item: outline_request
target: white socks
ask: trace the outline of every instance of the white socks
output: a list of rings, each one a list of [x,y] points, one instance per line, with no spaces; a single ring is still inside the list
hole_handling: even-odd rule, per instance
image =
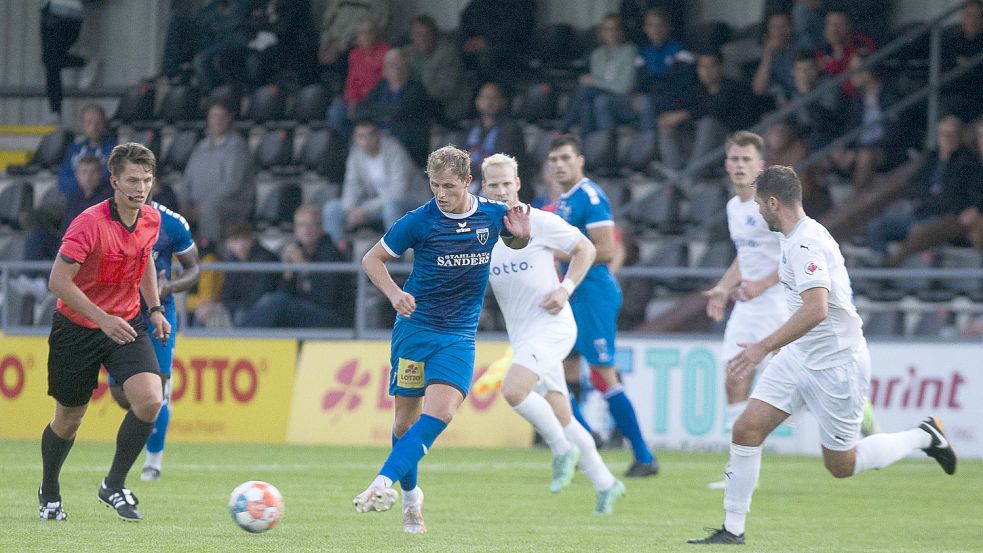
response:
[[[402,497],[402,504],[405,506],[418,504],[422,499],[422,494],[420,489],[418,486],[410,490],[403,490]]]
[[[571,446],[549,402],[541,395],[537,393],[529,393],[524,400],[512,409],[530,423],[541,436],[552,452],[553,456],[563,455],[569,451]]]
[[[857,443],[854,474],[858,474],[867,470],[883,468],[901,459],[916,449],[923,449],[930,447],[932,438],[929,434],[920,428],[914,428],[904,432],[874,434],[863,439]]]
[[[600,491],[609,489],[615,483],[615,477],[605,465],[598,452],[593,438],[576,419],[571,419],[570,423],[562,429],[570,442],[577,445],[581,452],[579,466],[581,470],[591,481],[596,490]]]
[[[155,453],[148,452],[146,454],[144,466],[147,467],[152,467],[160,470],[162,466],[163,451]]]
[[[761,446],[753,447],[731,443],[729,463],[726,468],[724,501],[725,519],[725,529],[735,535],[740,535],[744,533],[746,516],[749,511],[752,497],[760,472],[762,452]]]
[[[370,483],[369,489],[380,488],[389,488],[393,486],[393,481],[387,477],[380,474],[375,477],[375,478],[371,484]]]
[[[731,433],[734,424],[746,408],[748,400],[746,400],[732,404],[727,404],[725,407],[725,429],[728,435]]]

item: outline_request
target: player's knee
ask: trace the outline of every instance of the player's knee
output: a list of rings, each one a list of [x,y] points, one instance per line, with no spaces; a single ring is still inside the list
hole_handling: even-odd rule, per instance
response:
[[[111,395],[118,405],[124,409],[130,409],[131,405],[125,394],[122,384],[115,384],[110,387],[110,391]]]
[[[754,424],[742,415],[734,424],[732,431],[732,441],[737,444],[754,447],[761,445],[766,434]]]
[[[854,474],[854,462],[849,462],[839,459],[825,459],[824,464],[826,468],[832,476],[838,479],[847,478]]]
[[[530,390],[520,384],[506,378],[502,385],[502,394],[510,406],[514,407],[520,404],[527,397],[530,392]]]
[[[73,439],[81,426],[83,414],[69,416],[57,417],[51,423],[52,430],[62,439]]]
[[[151,395],[131,405],[131,409],[138,418],[145,422],[151,422],[155,421],[163,405],[163,398],[159,395]]]

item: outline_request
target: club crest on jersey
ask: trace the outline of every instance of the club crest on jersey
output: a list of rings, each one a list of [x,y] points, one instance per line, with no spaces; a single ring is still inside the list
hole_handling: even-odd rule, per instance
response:
[[[806,264],[804,269],[806,274],[812,276],[815,272],[819,270],[819,266],[815,262],[810,260]]]
[[[464,233],[471,232],[471,230],[467,225],[467,221],[462,221],[464,222],[457,222],[458,228],[456,229],[456,233]]]
[[[486,245],[489,235],[489,228],[485,228],[477,229],[476,232],[476,237],[478,241],[481,245]]]

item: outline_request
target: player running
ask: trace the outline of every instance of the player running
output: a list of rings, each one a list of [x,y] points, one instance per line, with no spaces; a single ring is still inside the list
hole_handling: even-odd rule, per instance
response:
[[[469,153],[449,145],[430,153],[426,167],[434,199],[401,217],[362,259],[363,270],[397,311],[391,342],[391,370],[389,394],[396,396],[392,451],[369,487],[352,501],[358,513],[389,510],[399,495],[391,486],[398,480],[403,490],[403,527],[407,533],[427,532],[422,513],[423,493],[417,485],[417,465],[446,427],[465,397],[472,383],[477,324],[486,291],[492,249],[500,237],[511,248],[525,248],[530,238],[529,208],[521,203],[511,208],[502,203],[474,196],[467,191],[471,181]],[[412,248],[414,252],[413,269],[402,289],[393,281],[385,265]]]
[[[956,471],[957,455],[946,437],[942,422],[931,416],[915,428],[902,432],[876,434],[860,439],[864,400],[870,386],[870,359],[862,329],[862,323],[852,303],[852,289],[839,246],[825,228],[802,211],[801,182],[792,168],[772,165],[758,176],[755,183],[759,212],[771,230],[783,233],[780,275],[791,317],[773,333],[758,342],[737,344],[744,349],[728,362],[727,370],[737,379],[750,378],[767,355],[780,349],[766,365],[746,407],[734,425],[724,495],[725,522],[705,538],[689,540],[693,544],[745,544],[745,522],[761,466],[762,444],[767,435],[788,417],[803,409],[809,409],[818,421],[825,468],[836,478],[845,478],[867,470],[884,468],[919,448],[937,461],[947,475]]]
[[[170,403],[172,362],[176,343],[177,315],[174,293],[190,290],[198,281],[200,272],[198,250],[192,238],[189,225],[182,216],[157,202],[151,201],[150,205],[159,212],[161,219],[160,234],[153,248],[153,255],[158,274],[158,289],[165,316],[172,329],[172,337],[165,343],[153,340],[154,350],[160,369],[163,387],[163,403],[152,432],[146,444],[146,458],[140,477],[144,481],[158,480],[161,474],[164,446],[171,413]],[[121,386],[110,376],[110,389],[112,396],[121,407],[128,410],[129,404]],[[183,268],[180,277],[172,279],[172,259],[176,255]],[[142,309],[143,319],[148,320],[148,313]]]
[[[549,491],[557,494],[571,482],[577,461],[596,489],[595,514],[612,514],[614,506],[625,490],[624,485],[613,476],[602,460],[588,431],[572,416],[562,362],[576,340],[577,328],[568,300],[593,263],[596,248],[583,234],[554,214],[531,208],[530,217],[532,237],[528,246],[520,250],[512,250],[498,243],[492,251],[490,281],[494,294],[503,313],[514,354],[513,361],[502,382],[502,394],[515,411],[532,425],[543,438],[553,454],[553,473]],[[503,154],[493,154],[482,162],[482,188],[484,196],[513,206],[519,205],[518,192],[521,186],[515,159]],[[558,280],[554,266],[554,251],[559,251],[569,256],[570,261],[562,283]]]
[[[547,163],[563,191],[557,203],[556,213],[590,239],[596,250],[594,264],[569,300],[577,325],[578,333],[573,353],[564,362],[567,378],[580,381],[580,355],[586,359],[590,367],[592,384],[603,394],[617,427],[630,442],[635,460],[624,475],[628,477],[656,476],[659,469],[658,463],[643,438],[634,409],[620,382],[614,363],[616,324],[622,298],[620,287],[607,266],[615,254],[614,225],[608,200],[599,186],[584,176],[584,159],[579,138],[572,135],[560,135],[551,142]]]

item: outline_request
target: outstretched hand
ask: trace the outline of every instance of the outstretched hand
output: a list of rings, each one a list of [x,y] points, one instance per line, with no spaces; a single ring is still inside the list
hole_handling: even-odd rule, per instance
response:
[[[508,209],[504,222],[506,228],[513,237],[520,240],[527,241],[531,236],[531,229],[530,214],[531,208],[527,205],[522,203],[518,203]]]

